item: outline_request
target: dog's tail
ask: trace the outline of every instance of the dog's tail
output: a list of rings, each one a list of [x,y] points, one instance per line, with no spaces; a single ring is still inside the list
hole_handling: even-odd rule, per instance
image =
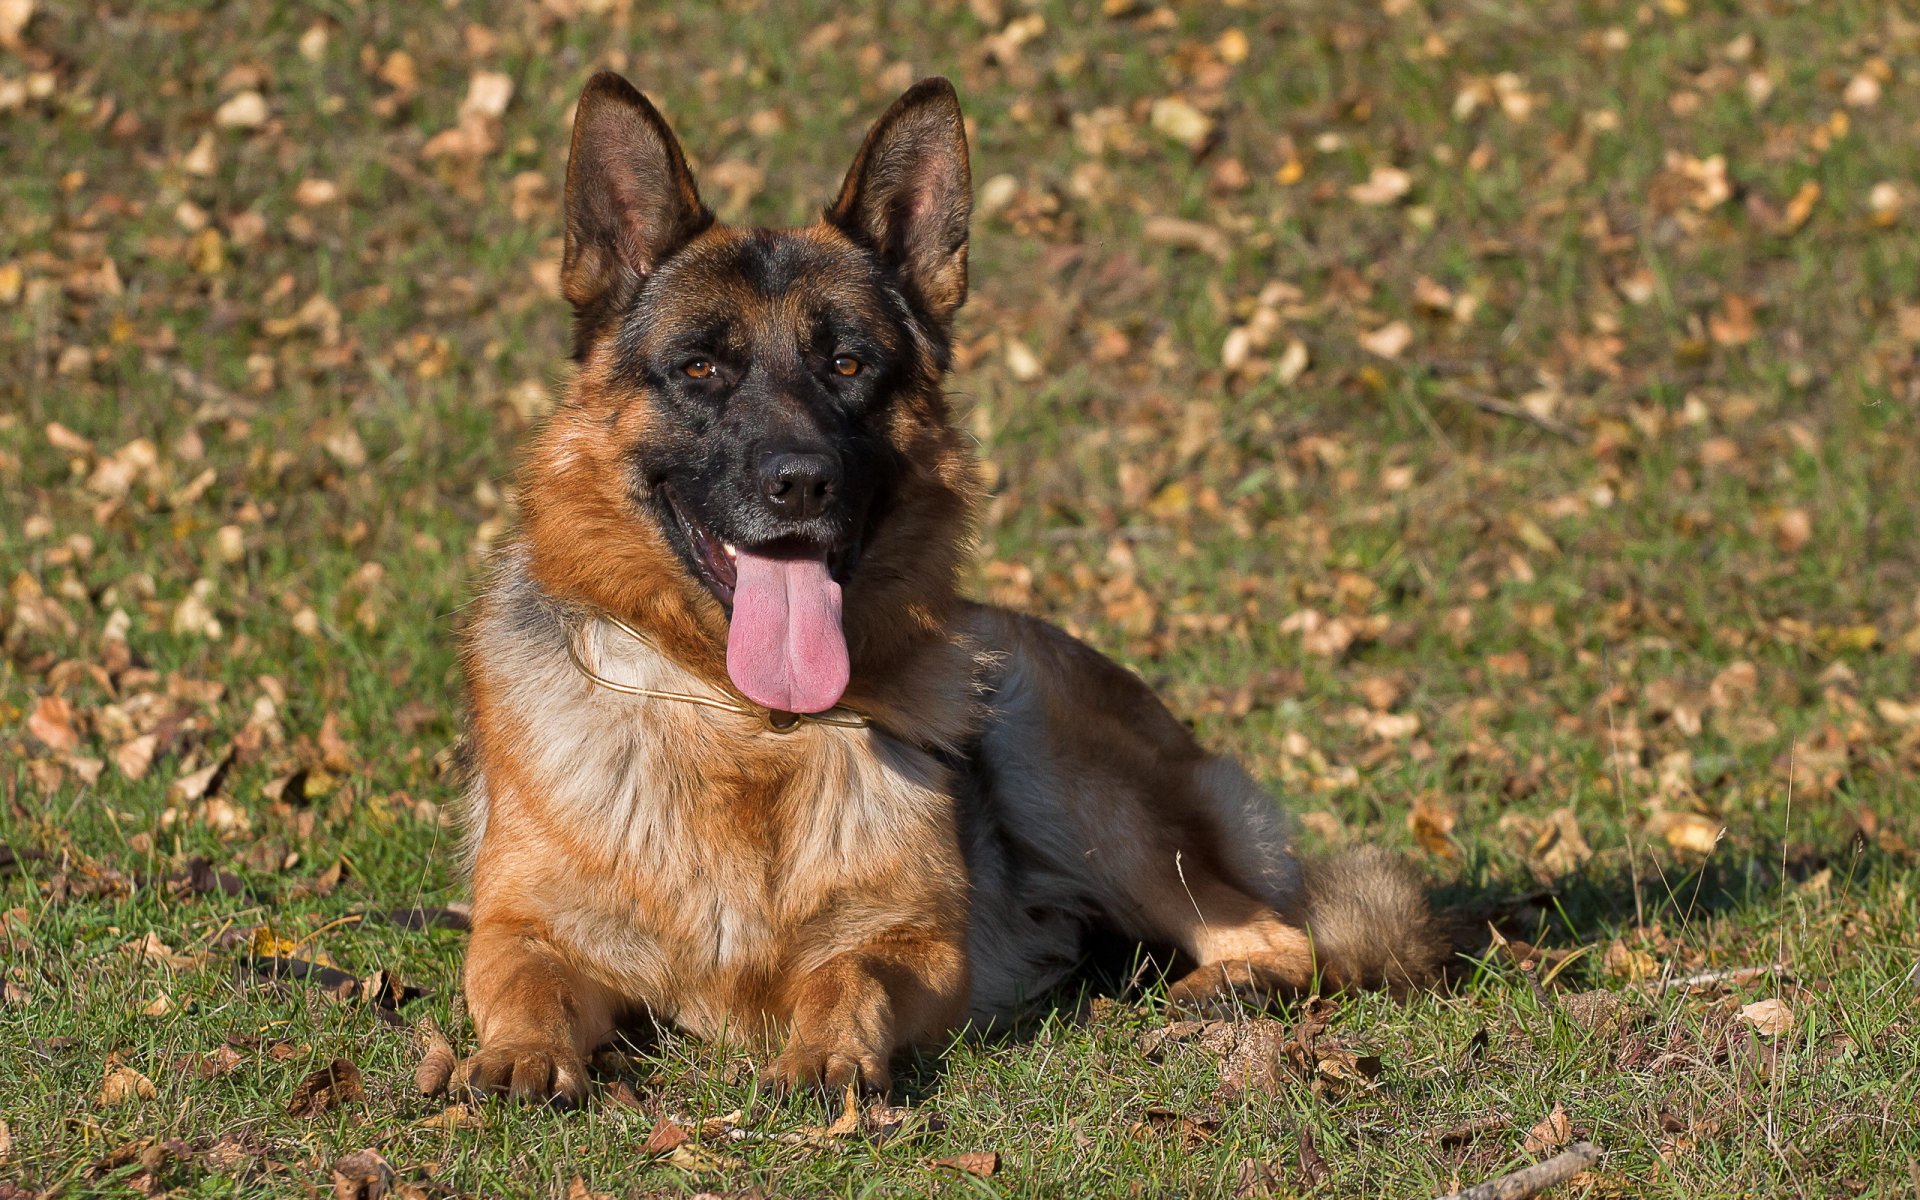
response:
[[[1324,984],[1332,990],[1384,988],[1397,995],[1440,984],[1451,950],[1451,938],[1434,915],[1421,882],[1404,859],[1378,847],[1362,847],[1328,859],[1303,862],[1304,916]]]

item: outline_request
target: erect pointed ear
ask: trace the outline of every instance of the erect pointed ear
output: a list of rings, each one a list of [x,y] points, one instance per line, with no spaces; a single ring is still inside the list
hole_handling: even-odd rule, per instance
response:
[[[921,81],[901,96],[871,129],[846,178],[838,199],[826,218],[856,240],[878,251],[898,272],[913,302],[943,330],[966,297],[968,228],[971,206],[971,184],[965,128],[957,96],[948,80],[936,77]]]
[[[576,109],[565,188],[565,244],[560,286],[583,327],[592,323],[610,301],[653,272],[669,256],[712,223],[712,213],[702,204],[678,141],[653,105],[623,77],[603,70],[588,81]]]

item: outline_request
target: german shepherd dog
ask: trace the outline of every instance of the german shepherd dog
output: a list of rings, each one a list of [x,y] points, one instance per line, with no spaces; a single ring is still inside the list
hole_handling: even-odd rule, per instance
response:
[[[1048,623],[960,597],[981,477],[941,389],[954,317],[966,296],[971,191],[966,133],[954,88],[937,77],[913,86],[874,125],[820,223],[778,231],[717,224],[669,127],[625,79],[602,72],[579,99],[566,180],[563,290],[575,313],[574,377],[523,461],[521,529],[498,556],[463,636],[471,765],[467,844],[474,900],[464,986],[480,1044],[456,1076],[471,1091],[567,1101],[583,1095],[586,1056],[624,1021],[649,1016],[695,1034],[765,1047],[775,1088],[887,1089],[893,1056],[1018,1011],[1069,977],[1096,931],[1175,951],[1190,970],[1167,991],[1172,1004],[1198,1009],[1335,988],[1418,986],[1436,975],[1442,955],[1423,892],[1396,858],[1374,851],[1303,865],[1283,816],[1238,764],[1206,752],[1137,677]]]

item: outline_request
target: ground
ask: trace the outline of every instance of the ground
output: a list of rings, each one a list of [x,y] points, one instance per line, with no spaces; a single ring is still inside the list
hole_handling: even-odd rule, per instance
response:
[[[1436,1195],[1590,1139],[1606,1156],[1555,1196],[1904,1196],[1917,1179],[1920,735],[1920,242],[1920,26],[1893,5],[1862,2],[939,2],[862,15],[836,6],[567,0],[406,4],[0,1],[0,938],[0,1195],[239,1194],[435,1195]],[[1455,990],[1169,1030],[1152,973],[1073,996],[1010,1037],[968,1038],[904,1071],[899,1106],[834,1126],[830,1106],[775,1104],[734,1054],[675,1038],[609,1061],[585,1111],[456,1106],[414,1091],[415,1038],[430,1018],[464,1046],[455,858],[456,628],[487,550],[513,523],[513,452],[564,381],[556,206],[572,97],[598,66],[625,70],[675,121],[720,212],[769,224],[812,219],[874,114],[921,74],[953,77],[975,128],[974,296],[961,321],[953,389],[992,469],[976,590],[1065,624],[1151,678],[1212,746],[1238,753],[1301,817],[1315,849],[1372,841],[1408,852],[1480,938]]]

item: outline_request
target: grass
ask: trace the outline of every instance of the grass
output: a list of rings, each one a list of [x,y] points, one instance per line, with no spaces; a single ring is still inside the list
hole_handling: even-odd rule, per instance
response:
[[[0,62],[0,572],[9,582],[0,673],[0,904],[7,950],[0,1032],[0,1194],[283,1195],[321,1187],[341,1154],[374,1147],[412,1187],[468,1195],[652,1194],[1431,1195],[1534,1160],[1526,1134],[1554,1110],[1609,1153],[1566,1196],[1908,1195],[1920,1173],[1915,1004],[1920,538],[1916,270],[1920,32],[1892,6],[1864,3],[1219,4],[953,3],[862,12],[788,5],[107,3],[44,0]],[[352,918],[460,898],[449,846],[459,605],[513,512],[512,450],[560,382],[566,314],[551,293],[568,105],[594,66],[620,66],[667,109],[726,215],[773,224],[810,219],[889,96],[923,72],[954,76],[976,128],[974,278],[953,387],[1000,481],[982,525],[980,591],[1063,622],[1150,677],[1213,745],[1242,755],[1305,819],[1313,845],[1379,841],[1420,857],[1444,896],[1541,949],[1489,950],[1451,996],[1345,1001],[1320,1037],[1326,1060],[1237,1091],[1213,1034],[1143,1049],[1162,1021],[1153,981],[1108,1000],[1076,997],[1017,1038],[967,1038],[905,1074],[915,1121],[897,1136],[814,1144],[702,1137],[711,1160],[646,1153],[656,1121],[722,1118],[777,1136],[831,1115],[769,1102],[725,1050],[671,1038],[617,1067],[633,1093],[569,1115],[491,1106],[463,1126],[411,1090],[411,1024],[431,1014],[460,1042],[460,932]],[[243,978],[248,950],[287,946],[360,978],[382,968],[426,993],[391,1012],[309,982]],[[422,156],[483,69],[514,80],[512,101],[468,155]],[[297,1082],[337,1057],[358,1065],[366,1096],[312,1118],[287,1113]],[[1659,980],[1779,962],[1785,971],[1695,988]],[[265,99],[262,124],[228,128],[215,112],[247,90]],[[1789,1031],[1761,1034],[1740,1011],[1771,997],[1793,1012]],[[978,1150],[1002,1155],[987,1177],[927,1164]],[[1379,1056],[1378,1076],[1355,1082],[1338,1051]],[[210,796],[176,783],[229,758]]]

